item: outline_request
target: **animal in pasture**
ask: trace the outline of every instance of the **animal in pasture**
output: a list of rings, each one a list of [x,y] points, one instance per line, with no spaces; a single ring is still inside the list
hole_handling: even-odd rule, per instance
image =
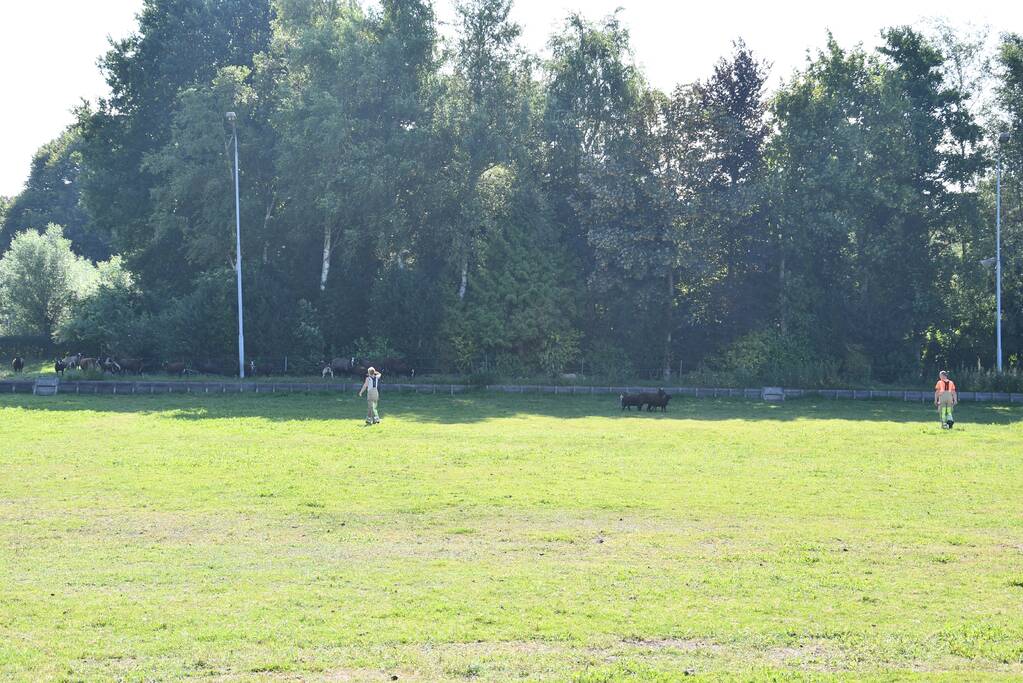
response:
[[[668,395],[661,387],[657,393],[645,394],[648,412],[652,412],[656,408],[660,408],[662,412],[667,412],[667,406],[672,397],[669,393]]]
[[[63,375],[66,369],[66,366],[63,361],[58,359],[54,363],[54,370],[55,374]]]
[[[163,364],[163,369],[166,374],[175,375],[183,375],[187,368],[187,364],[183,362],[174,362],[172,363],[168,362]]]
[[[627,410],[631,411],[631,407],[637,407],[638,410],[642,410],[644,405],[646,404],[646,396],[643,394],[621,394],[619,398],[622,411]]]
[[[321,361],[321,378],[325,379],[329,378],[334,379],[334,371],[332,365],[325,361]]]
[[[80,364],[83,358],[83,354],[79,353],[74,354],[65,354],[65,357],[61,361],[65,368],[66,369],[76,369],[80,367]]]
[[[15,373],[21,373],[24,369],[25,363],[23,358],[17,355],[12,362],[12,368]]]
[[[111,357],[107,356],[99,363],[103,371],[112,374],[119,374],[122,370],[122,366]]]
[[[82,358],[78,364],[79,369],[86,371],[101,369],[100,359],[90,357],[88,358]]]
[[[138,375],[141,375],[145,364],[142,359],[134,358],[125,358],[117,361],[123,374],[130,373]]]

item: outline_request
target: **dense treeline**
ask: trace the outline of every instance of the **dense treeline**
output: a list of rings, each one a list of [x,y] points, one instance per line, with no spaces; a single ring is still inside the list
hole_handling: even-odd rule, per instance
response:
[[[111,96],[79,111],[78,123],[38,153],[25,192],[2,206],[1,249],[21,230],[60,224],[78,254],[102,264],[70,306],[37,330],[7,310],[1,323],[17,334],[50,333],[101,352],[141,357],[230,357],[235,349],[232,142],[224,111],[238,112],[247,340],[250,354],[308,359],[355,352],[404,355],[423,367],[524,374],[539,369],[556,373],[577,359],[596,373],[683,369],[807,385],[847,377],[891,382],[945,366],[993,365],[994,273],[980,262],[994,253],[994,140],[1003,129],[1013,134],[1003,154],[1005,348],[1009,364],[1019,365],[1023,322],[1023,36],[1003,34],[993,56],[976,36],[901,27],[887,29],[876,52],[829,44],[770,93],[768,64],[739,41],[705,79],[665,93],[650,86],[632,60],[627,31],[615,15],[595,23],[573,14],[551,40],[545,61],[522,50],[508,0],[466,0],[457,5],[457,36],[443,41],[429,0],[384,0],[369,8],[353,0],[147,0],[136,35],[114,44],[102,63]]]

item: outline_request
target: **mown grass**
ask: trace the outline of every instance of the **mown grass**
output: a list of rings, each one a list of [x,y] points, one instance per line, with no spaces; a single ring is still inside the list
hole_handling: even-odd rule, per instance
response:
[[[956,430],[943,433],[927,406],[892,402],[792,402],[779,406],[737,401],[673,401],[669,415],[621,414],[610,397],[473,395],[465,396],[384,395],[384,424],[369,429],[361,423],[364,403],[351,396],[0,397],[0,679],[27,680],[473,680],[676,680],[690,674],[714,679],[1017,678],[1023,670],[1023,408],[962,405]]]

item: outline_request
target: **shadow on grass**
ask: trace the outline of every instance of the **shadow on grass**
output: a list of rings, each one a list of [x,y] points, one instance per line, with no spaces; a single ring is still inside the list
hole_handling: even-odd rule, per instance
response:
[[[906,423],[937,423],[937,414],[930,404],[883,400],[825,400],[814,398],[792,400],[780,405],[740,399],[672,399],[668,413],[621,411],[615,396],[567,396],[496,394],[483,392],[455,396],[391,393],[382,396],[381,411],[386,421],[388,417],[413,422],[443,424],[468,424],[497,419],[538,416],[569,420],[596,417],[629,421],[690,420],[713,421],[736,420],[758,421],[843,420]],[[49,398],[24,395],[0,395],[0,409],[15,408],[43,412],[77,412],[158,414],[170,419],[193,421],[256,418],[279,422],[341,420],[363,421],[365,401],[352,394],[166,395],[109,396],[61,395]],[[1013,406],[967,403],[956,409],[960,424],[1008,425],[1023,421],[1023,406]]]

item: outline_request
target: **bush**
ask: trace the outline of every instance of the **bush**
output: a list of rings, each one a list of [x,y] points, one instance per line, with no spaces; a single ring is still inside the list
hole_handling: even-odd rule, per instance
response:
[[[709,368],[720,373],[718,378],[730,378],[730,384],[741,386],[780,385],[804,388],[819,388],[841,384],[840,364],[836,360],[818,357],[810,348],[807,340],[790,335],[783,335],[779,330],[769,329],[749,334],[733,343]]]
[[[964,368],[956,372],[951,373],[959,391],[970,391],[1012,393],[1023,393],[1023,371],[1018,368],[1012,368],[1000,373],[994,370]]]
[[[499,380],[498,376],[492,372],[476,372],[471,374],[467,378],[467,383],[472,386],[477,387],[483,387],[489,385],[497,384]]]
[[[31,358],[52,358],[58,355],[57,347],[51,339],[45,336],[29,335],[12,336],[0,337],[0,359],[9,360],[16,356]]]
[[[545,373],[555,378],[562,374],[567,364],[579,357],[579,334],[573,330],[569,331],[551,334],[544,343],[540,356],[540,366]]]
[[[384,358],[401,358],[404,356],[396,350],[387,338],[377,336],[370,338],[359,338],[354,343],[354,355],[358,358],[373,361],[377,361]]]
[[[523,359],[516,354],[510,353],[498,353],[493,364],[494,371],[498,376],[506,378],[521,378],[526,377],[531,374],[531,370]]]
[[[584,357],[585,366],[589,374],[614,380],[634,377],[634,367],[624,350],[614,344],[606,343],[599,343],[592,346]]]
[[[141,292],[136,288],[129,274],[122,269],[119,258],[115,257],[109,263],[99,265],[100,283],[96,290],[84,298],[58,330],[58,339],[69,349],[84,350],[97,355],[109,355],[120,357],[153,358],[158,350],[160,330],[144,309]]]

